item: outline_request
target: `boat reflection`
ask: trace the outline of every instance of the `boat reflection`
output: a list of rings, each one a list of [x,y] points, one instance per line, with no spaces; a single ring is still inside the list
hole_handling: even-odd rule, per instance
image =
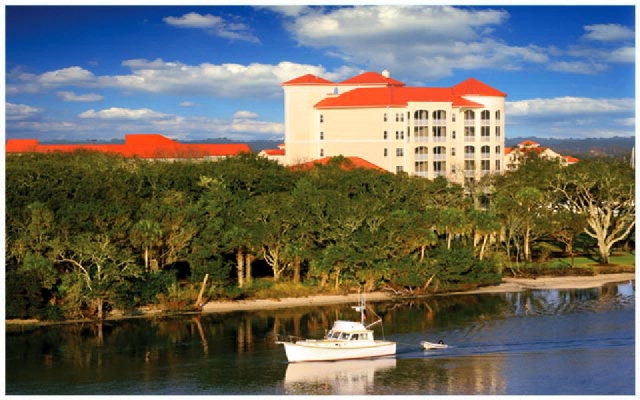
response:
[[[287,394],[349,395],[365,395],[373,389],[375,374],[382,371],[394,369],[396,365],[396,358],[386,358],[319,362],[290,363],[287,368],[284,380],[284,387]]]

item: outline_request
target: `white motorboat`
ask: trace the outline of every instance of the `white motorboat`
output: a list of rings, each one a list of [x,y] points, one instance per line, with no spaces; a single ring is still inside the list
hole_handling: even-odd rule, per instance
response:
[[[283,344],[288,362],[321,361],[327,361],[368,358],[381,357],[395,355],[396,351],[396,342],[374,339],[374,331],[368,328],[382,322],[380,318],[365,327],[366,307],[365,301],[361,300],[359,305],[352,307],[361,314],[361,322],[336,320],[332,328],[323,339],[307,339],[283,341],[279,339],[278,343]]]
[[[448,345],[441,341],[437,342],[439,343],[434,343],[426,341],[420,341],[421,344],[425,350],[438,349],[443,349],[448,348]]]

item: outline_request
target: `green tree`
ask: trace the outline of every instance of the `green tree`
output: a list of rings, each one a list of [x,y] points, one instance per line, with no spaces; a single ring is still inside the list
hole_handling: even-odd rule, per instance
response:
[[[588,235],[597,240],[600,261],[604,264],[608,264],[612,246],[627,237],[635,225],[635,183],[633,169],[620,160],[600,159],[584,160],[576,164],[567,167],[554,183],[554,188],[561,196],[563,206],[570,211],[584,216],[587,225],[584,231]]]

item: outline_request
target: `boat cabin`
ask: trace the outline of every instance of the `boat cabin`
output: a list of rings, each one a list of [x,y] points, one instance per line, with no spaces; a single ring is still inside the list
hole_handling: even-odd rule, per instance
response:
[[[373,341],[373,331],[367,329],[360,323],[345,321],[336,321],[331,330],[326,334],[326,339],[350,341],[359,340],[366,340]]]

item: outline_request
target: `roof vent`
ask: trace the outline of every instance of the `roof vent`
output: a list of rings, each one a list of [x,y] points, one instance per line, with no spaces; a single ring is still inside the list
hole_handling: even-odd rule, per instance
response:
[[[385,69],[384,69],[381,74],[383,76],[386,78],[390,78],[390,74],[389,70]]]

